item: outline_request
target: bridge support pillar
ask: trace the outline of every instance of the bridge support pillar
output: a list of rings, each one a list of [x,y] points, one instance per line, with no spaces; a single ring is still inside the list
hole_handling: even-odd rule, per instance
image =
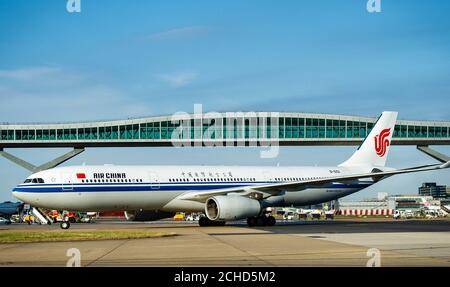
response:
[[[432,149],[427,146],[417,146],[417,149],[431,157],[443,163],[446,163],[450,161],[450,157],[449,157],[446,155],[440,153]]]
[[[2,156],[14,163],[34,173],[37,172],[53,168],[59,165],[81,153],[84,151],[84,148],[75,148],[71,151],[55,159],[43,164],[39,166],[36,166],[11,154],[3,150],[3,148],[0,148],[0,156]]]

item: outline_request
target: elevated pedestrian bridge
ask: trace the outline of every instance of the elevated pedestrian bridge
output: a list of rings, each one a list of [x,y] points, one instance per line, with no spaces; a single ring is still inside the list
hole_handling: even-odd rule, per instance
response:
[[[66,123],[0,123],[0,155],[32,171],[47,169],[57,165],[75,156],[88,147],[126,147],[201,146],[259,146],[278,145],[282,146],[347,145],[359,145],[373,128],[377,118],[345,115],[308,113],[266,112],[222,112],[224,113],[180,114],[120,120]],[[436,158],[443,156],[429,149],[428,145],[450,145],[450,121],[398,120],[393,133],[392,145],[416,145],[419,149]],[[4,151],[5,148],[63,148],[74,148],[74,150],[46,164],[36,167]]]

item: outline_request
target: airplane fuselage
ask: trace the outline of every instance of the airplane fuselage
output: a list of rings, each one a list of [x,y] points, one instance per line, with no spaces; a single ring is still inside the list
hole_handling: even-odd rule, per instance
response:
[[[61,167],[39,172],[29,177],[26,182],[17,186],[13,191],[14,196],[37,207],[65,210],[94,211],[133,210],[190,211],[204,211],[204,203],[177,198],[185,193],[194,191],[207,192],[224,188],[261,186],[274,183],[293,182],[370,172],[370,167],[359,168],[337,167],[271,167],[249,166],[106,166],[83,166]],[[298,206],[314,204],[336,199],[358,191],[373,184],[372,179],[361,179],[346,183],[329,183],[321,185],[315,185],[298,191],[281,193],[263,200],[262,203],[267,206]]]

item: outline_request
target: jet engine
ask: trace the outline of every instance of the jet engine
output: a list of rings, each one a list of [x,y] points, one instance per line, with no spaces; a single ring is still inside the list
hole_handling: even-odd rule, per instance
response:
[[[153,221],[171,217],[172,217],[176,214],[173,212],[169,212],[154,210],[140,210],[136,211],[126,211],[124,212],[125,216],[128,221]]]
[[[205,213],[208,219],[215,221],[226,221],[237,220],[257,216],[260,214],[262,208],[260,202],[257,200],[237,195],[230,195],[224,196],[216,196],[209,198],[206,202],[205,209]]]

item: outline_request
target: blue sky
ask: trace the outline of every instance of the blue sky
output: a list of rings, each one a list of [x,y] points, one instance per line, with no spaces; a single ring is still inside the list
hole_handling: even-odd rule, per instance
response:
[[[205,111],[285,111],[318,112],[377,116],[382,110],[397,110],[401,119],[450,120],[449,98],[450,88],[450,36],[449,1],[382,0],[382,13],[369,14],[366,9],[367,0],[299,0],[157,1],[81,0],[82,13],[67,13],[65,0],[32,1],[22,0],[0,0],[0,122],[46,122],[115,119],[175,113],[179,111],[193,112],[193,104],[200,103]],[[150,149],[91,149],[67,163],[172,164],[332,165],[341,162],[353,152],[353,147],[281,148],[280,156],[274,159],[260,159],[258,149]],[[353,197],[371,197],[381,190],[393,193],[413,193],[424,180],[450,184],[448,170],[441,172],[398,176]],[[10,189],[29,174],[4,159],[0,159],[0,200],[11,199]],[[411,147],[393,147],[387,164],[398,167],[434,162]],[[66,150],[11,150],[38,165]],[[449,147],[437,147],[440,151],[450,154]]]

